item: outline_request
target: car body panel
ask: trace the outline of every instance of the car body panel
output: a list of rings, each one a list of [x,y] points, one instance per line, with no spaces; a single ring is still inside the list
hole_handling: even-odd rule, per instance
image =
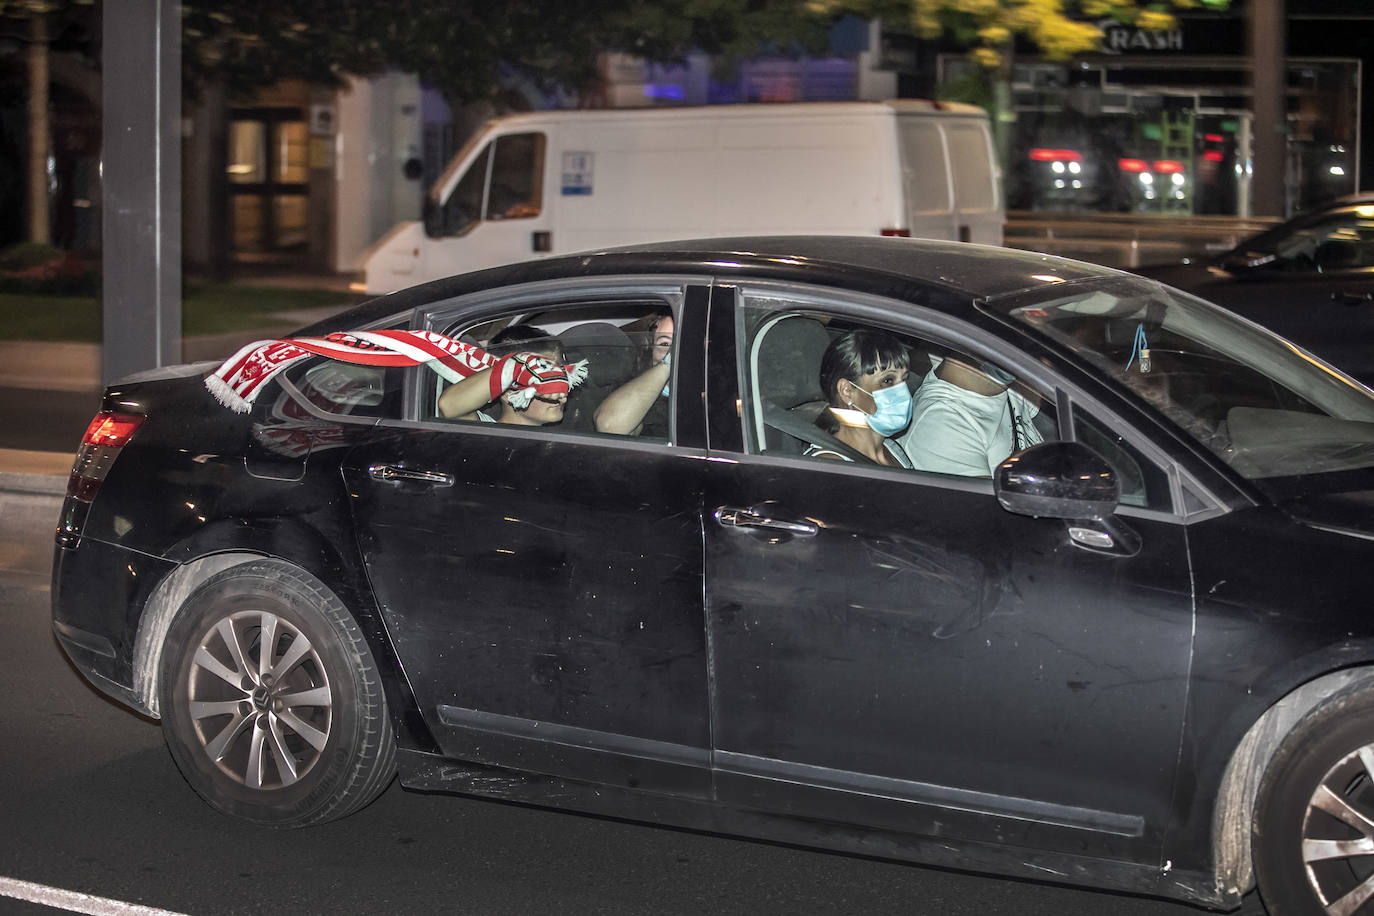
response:
[[[696,767],[702,793],[709,787],[706,652],[701,612],[700,460],[688,450],[669,463],[656,451],[523,434],[495,424],[460,430],[394,431],[352,451],[343,466],[364,561],[375,593],[427,720],[450,756],[593,780],[626,781],[608,775],[627,754],[658,758],[674,773],[684,765]],[[451,476],[451,487],[376,481],[367,469],[383,463]],[[557,746],[538,739],[551,728],[565,729]],[[600,768],[586,760],[605,754]]]

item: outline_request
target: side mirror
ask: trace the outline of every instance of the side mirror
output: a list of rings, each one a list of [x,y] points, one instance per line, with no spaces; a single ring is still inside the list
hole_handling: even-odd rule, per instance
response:
[[[1016,514],[1065,519],[1102,521],[1111,518],[1120,499],[1120,483],[1113,468],[1098,454],[1079,442],[1051,442],[1031,447],[1009,458],[998,467],[994,476],[995,493],[1003,508]]]
[[[444,235],[443,216],[443,208],[431,196],[425,196],[423,207],[423,223],[425,234],[431,238],[439,238]]]

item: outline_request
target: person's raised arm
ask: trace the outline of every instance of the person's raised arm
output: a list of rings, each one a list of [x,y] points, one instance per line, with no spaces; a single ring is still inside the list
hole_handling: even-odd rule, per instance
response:
[[[448,386],[440,395],[437,405],[439,416],[449,419],[476,419],[477,411],[492,400],[490,392],[490,377],[493,369],[487,368]]]
[[[594,412],[596,431],[624,435],[637,435],[642,428],[644,417],[669,381],[671,370],[670,365],[660,362],[610,393]]]

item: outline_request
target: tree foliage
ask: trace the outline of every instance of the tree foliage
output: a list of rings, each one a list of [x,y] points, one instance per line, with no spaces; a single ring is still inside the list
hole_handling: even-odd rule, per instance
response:
[[[587,0],[577,4],[532,0],[396,0],[383,4],[370,0],[185,0],[183,54],[187,84],[192,90],[210,80],[223,80],[232,91],[250,91],[288,77],[335,83],[345,74],[369,75],[390,67],[414,73],[458,105],[497,98],[502,83],[520,76],[543,88],[584,90],[596,85],[600,52],[622,50],[653,61],[672,61],[698,49],[730,62],[766,48],[784,51],[814,50],[824,46],[829,16],[802,12],[795,0]]]
[[[970,49],[974,60],[990,69],[1003,63],[1004,55],[1018,37],[1032,43],[1046,59],[1061,60],[1098,48],[1102,33],[1096,23],[1106,19],[1150,30],[1168,29],[1174,26],[1173,10],[1203,7],[1225,8],[1230,0],[807,0],[806,6],[813,15],[855,14],[866,18],[878,17],[891,27],[906,23],[916,35],[929,39],[947,37]]]

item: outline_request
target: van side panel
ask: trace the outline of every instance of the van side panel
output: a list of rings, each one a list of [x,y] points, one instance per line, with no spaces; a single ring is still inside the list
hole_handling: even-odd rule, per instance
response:
[[[564,121],[556,158],[591,154],[588,177],[591,186],[573,195],[557,184],[545,190],[558,212],[553,242],[556,253],[624,244],[713,234],[709,190],[715,182],[716,166],[711,130],[699,120],[670,118],[604,119],[589,117],[580,122]]]
[[[902,226],[903,207],[899,161],[896,154],[893,119],[884,112],[874,111],[847,117],[802,117],[723,121],[714,129],[720,141],[713,196],[716,204],[715,230],[722,235],[779,234],[844,234],[876,236],[884,229]]]

